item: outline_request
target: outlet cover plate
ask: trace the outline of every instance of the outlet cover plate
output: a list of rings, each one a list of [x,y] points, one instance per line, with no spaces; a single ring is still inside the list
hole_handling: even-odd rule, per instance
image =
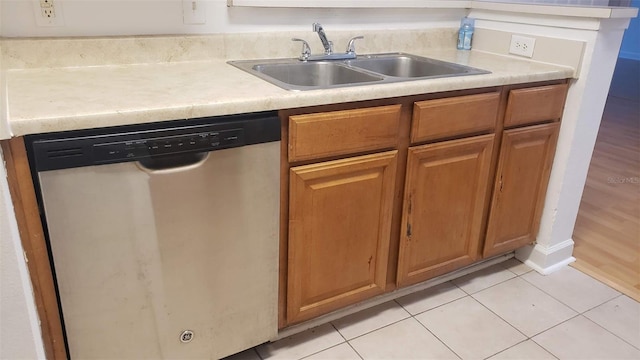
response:
[[[509,52],[511,54],[532,58],[535,46],[535,38],[522,36],[518,35],[512,35]]]
[[[206,24],[206,12],[205,1],[201,0],[182,0],[183,10],[183,23],[187,25],[188,24]]]
[[[44,27],[52,27],[63,26],[65,25],[62,6],[62,0],[32,0],[34,15],[37,25]]]

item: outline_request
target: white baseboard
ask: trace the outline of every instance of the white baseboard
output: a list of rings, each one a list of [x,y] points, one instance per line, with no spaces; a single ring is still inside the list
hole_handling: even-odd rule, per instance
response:
[[[573,251],[574,243],[573,239],[568,239],[557,244],[550,246],[542,244],[531,245],[520,249],[516,251],[516,258],[543,275],[547,275],[561,269],[576,260],[572,255]]]

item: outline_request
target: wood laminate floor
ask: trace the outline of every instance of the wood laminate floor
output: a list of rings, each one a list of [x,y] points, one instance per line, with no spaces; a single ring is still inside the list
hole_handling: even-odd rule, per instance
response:
[[[624,76],[627,82],[635,77],[636,81],[626,90],[614,81],[603,116],[590,167],[574,232],[575,249],[574,254],[577,260],[573,266],[633,298],[640,302],[640,99],[637,88],[638,72],[632,68],[631,75]],[[630,66],[638,67],[639,61]]]

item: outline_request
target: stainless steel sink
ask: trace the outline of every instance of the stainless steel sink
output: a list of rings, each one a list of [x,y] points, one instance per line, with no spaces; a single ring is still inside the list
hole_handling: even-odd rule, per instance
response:
[[[295,87],[300,90],[308,88],[325,88],[379,81],[383,80],[382,77],[359,71],[350,68],[339,62],[298,62],[294,63],[283,63],[254,65],[251,69],[258,73],[264,75],[284,84]]]
[[[363,69],[388,76],[402,78],[434,78],[467,75],[489,72],[477,69],[466,66],[413,55],[396,53],[398,54],[385,54],[362,56],[356,59],[347,61],[348,65],[358,68]]]
[[[362,55],[352,60],[314,61],[300,61],[296,59],[276,59],[229,61],[230,64],[287,90],[306,90],[323,89],[350,86],[377,84],[446,77],[486,74],[491,72],[458,64],[402,53]]]

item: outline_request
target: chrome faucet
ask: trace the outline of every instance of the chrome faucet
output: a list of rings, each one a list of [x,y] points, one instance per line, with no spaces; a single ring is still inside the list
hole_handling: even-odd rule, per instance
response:
[[[333,53],[333,43],[328,40],[321,24],[317,23],[313,23],[313,31],[317,32],[325,50],[323,54],[311,55],[311,50],[309,45],[305,40],[297,38],[292,38],[293,41],[302,42],[302,51],[299,60],[304,61],[338,60],[355,59],[357,56],[355,50],[355,41],[364,38],[363,36],[357,36],[350,39],[347,46],[345,53]]]
[[[317,33],[322,43],[325,50],[325,54],[330,56],[333,52],[333,43],[327,39],[326,35],[321,24],[317,23],[313,23],[312,26],[313,31]]]
[[[351,38],[348,43],[346,51],[347,54],[353,54],[355,57],[355,41],[360,39],[364,39],[364,36],[357,36],[352,38]]]
[[[300,42],[302,43],[302,51],[300,57],[299,55],[299,60],[303,61],[307,61],[311,55],[311,50],[309,45],[308,42],[302,39],[298,38],[293,38],[290,40]]]

